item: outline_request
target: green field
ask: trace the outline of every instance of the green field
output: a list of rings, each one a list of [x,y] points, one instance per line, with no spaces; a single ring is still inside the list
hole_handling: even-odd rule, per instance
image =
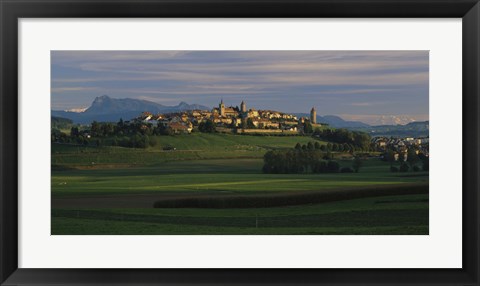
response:
[[[279,148],[291,148],[298,142],[305,144],[316,139],[303,136],[282,137],[278,136],[247,136],[223,134],[198,134],[171,136],[159,136],[157,146],[146,149],[136,149],[117,147],[88,147],[52,144],[52,234],[428,234],[428,172],[390,173],[388,164],[374,158],[368,159],[359,173],[337,174],[265,174],[261,172],[263,155],[266,151]],[[323,194],[334,195],[336,201],[276,207],[211,209],[207,208],[152,208],[155,201],[191,199],[200,200],[212,198],[229,200],[239,198],[255,200],[281,196],[291,196],[294,200],[298,194],[312,194],[321,199]],[[349,199],[352,192],[361,192],[369,188],[379,191],[369,192],[369,197]],[[351,166],[352,162],[346,154],[344,159],[339,159],[341,166]],[[413,189],[422,185],[422,193],[409,193],[410,185]],[[163,151],[163,147],[169,145],[174,146],[176,151]],[[405,195],[399,195],[398,186],[406,190]]]
[[[59,234],[428,234],[428,195],[409,195],[368,198],[312,205],[271,208],[249,209],[146,209],[74,209],[56,209],[52,211],[52,234]]]
[[[142,149],[115,147],[90,147],[52,144],[52,165],[86,167],[95,166],[98,168],[102,166],[107,167],[115,167],[115,165],[132,166],[159,164],[168,161],[186,160],[209,159],[250,158],[262,158],[266,151],[278,148],[292,148],[297,143],[305,144],[309,142],[315,142],[315,139],[304,136],[262,136],[218,134],[194,133],[189,135],[165,136],[156,136],[157,145],[146,150]],[[162,148],[166,146],[172,146],[177,149],[174,151],[166,151]]]

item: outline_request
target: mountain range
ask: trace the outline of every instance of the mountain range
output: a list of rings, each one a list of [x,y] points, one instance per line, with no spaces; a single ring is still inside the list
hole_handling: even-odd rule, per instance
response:
[[[412,122],[416,122],[414,121],[416,120],[408,116],[402,115],[398,116],[394,115],[383,115],[379,116],[374,121],[373,119],[370,125],[376,126],[383,125],[405,125]]]
[[[317,123],[321,123],[320,124],[324,123],[336,128],[366,128],[371,126],[367,124],[359,121],[349,121],[345,120],[338,116],[333,115],[329,115],[321,116],[317,115]],[[295,113],[294,115],[298,117],[309,117],[310,115],[306,113]]]
[[[168,106],[145,100],[133,99],[129,98],[119,99],[112,98],[106,95],[95,98],[95,99],[89,108],[82,112],[67,111],[61,110],[52,110],[52,116],[70,119],[76,123],[85,124],[91,123],[93,121],[117,122],[120,118],[127,120],[139,116],[142,112],[161,113],[179,112],[184,111],[197,109],[208,110],[211,108],[197,104],[189,104],[185,102],[181,102],[175,106]]]
[[[119,99],[112,98],[106,95],[95,98],[91,106],[84,110],[83,109],[66,111],[62,110],[52,110],[51,116],[69,119],[75,123],[88,124],[93,121],[116,122],[121,118],[125,120],[129,120],[138,116],[143,112],[160,113],[165,113],[178,112],[192,110],[210,110],[210,107],[197,104],[189,104],[185,102],[181,102],[177,105],[173,106],[168,106],[149,101],[129,98]],[[333,115],[317,116],[317,123],[325,123],[336,128],[345,128],[367,132],[375,136],[399,136],[428,136],[429,127],[428,122],[412,122],[405,125],[394,124],[373,126],[359,121],[351,121],[345,120],[338,116]],[[294,113],[298,117],[309,117],[309,113]]]
[[[372,126],[356,128],[352,128],[352,129],[369,133],[373,137],[379,136],[392,137],[429,137],[429,121],[417,121],[415,122],[411,122],[407,124],[403,125],[384,125]]]

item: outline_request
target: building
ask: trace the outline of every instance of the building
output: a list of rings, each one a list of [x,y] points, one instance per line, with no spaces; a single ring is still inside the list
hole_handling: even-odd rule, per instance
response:
[[[228,108],[224,108],[224,115],[222,116],[229,117],[233,117],[237,116],[237,114],[236,110],[232,107],[226,107]]]
[[[168,124],[168,128],[170,128],[174,134],[190,133],[192,129],[178,122],[172,122]]]
[[[221,117],[234,117],[238,116],[238,109],[235,108],[231,106],[226,108],[222,98],[222,100],[218,106],[218,108],[213,108],[211,113],[213,114],[217,114]]]
[[[247,112],[247,108],[245,103],[243,100],[241,103],[241,112],[243,113]]]
[[[220,116],[225,116],[225,106],[223,102],[223,99],[222,99],[220,104],[219,105],[219,110]]]
[[[246,115],[250,118],[258,118],[259,116],[259,112],[256,110],[252,108],[252,110],[251,108],[248,112],[248,115]]]
[[[310,121],[312,124],[316,124],[316,120],[317,114],[316,116],[316,111],[315,107],[312,107],[310,114]]]

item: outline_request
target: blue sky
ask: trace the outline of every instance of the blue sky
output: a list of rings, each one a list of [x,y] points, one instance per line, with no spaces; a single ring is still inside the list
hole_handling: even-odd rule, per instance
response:
[[[307,112],[315,105],[319,115],[333,114],[345,117],[364,117],[382,115],[409,115],[420,120],[428,119],[429,73],[429,51],[51,51],[51,83],[52,109],[59,110],[88,107],[96,96],[107,95],[114,98],[132,98],[143,99],[167,105],[175,105],[182,101],[210,106],[217,105],[221,97],[227,105],[239,105],[243,99],[249,108],[270,109],[288,112]]]

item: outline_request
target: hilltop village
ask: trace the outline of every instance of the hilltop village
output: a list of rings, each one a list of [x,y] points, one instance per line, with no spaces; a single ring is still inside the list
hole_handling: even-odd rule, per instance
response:
[[[60,143],[102,146],[107,145],[140,148],[157,145],[156,135],[190,134],[194,132],[257,135],[299,136],[307,135],[313,138],[330,142],[324,146],[317,145],[321,152],[377,152],[386,153],[391,152],[397,161],[402,154],[407,159],[408,150],[415,150],[416,154],[422,154],[429,157],[429,137],[372,137],[368,132],[354,131],[342,128],[330,128],[326,125],[318,123],[316,110],[313,106],[308,117],[300,117],[296,115],[272,110],[259,110],[252,108],[248,109],[246,104],[243,100],[239,107],[230,106],[226,107],[222,99],[217,107],[207,110],[188,110],[154,115],[149,112],[144,112],[138,117],[128,121],[110,122],[98,122],[94,121],[88,126],[71,126],[70,136],[56,128],[52,128],[52,142]],[[300,148],[309,149],[308,144],[302,144]],[[175,149],[175,147],[167,144],[166,149]],[[66,124],[63,129],[69,129]],[[62,129],[61,125],[56,126]]]
[[[191,133],[194,128],[199,128],[208,127],[213,128],[218,132],[253,133],[280,133],[301,134],[305,132],[305,128],[312,129],[322,125],[316,122],[316,110],[314,106],[310,112],[310,117],[302,117],[298,118],[294,115],[271,110],[257,110],[253,108],[248,109],[246,104],[243,100],[239,107],[230,106],[226,107],[222,99],[218,106],[210,110],[195,110],[173,113],[155,115],[145,112],[133,121],[149,124],[155,127],[159,126],[169,129],[173,134]]]

